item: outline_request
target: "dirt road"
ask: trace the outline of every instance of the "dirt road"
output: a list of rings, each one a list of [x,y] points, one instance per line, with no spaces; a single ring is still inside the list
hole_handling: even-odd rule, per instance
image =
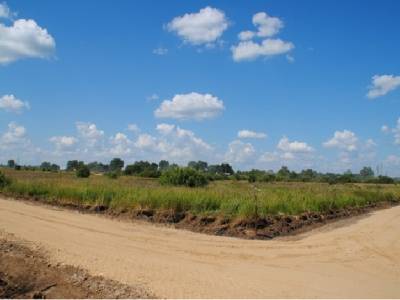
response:
[[[38,243],[48,250],[51,258],[55,262],[83,267],[94,275],[100,275],[126,283],[142,284],[160,297],[207,297],[216,298],[265,297],[284,298],[288,297],[359,298],[400,298],[400,206],[375,212],[368,216],[337,222],[299,236],[269,241],[255,241],[205,235],[137,222],[131,223],[111,220],[104,217],[28,204],[18,201],[0,199],[0,229],[32,242]]]

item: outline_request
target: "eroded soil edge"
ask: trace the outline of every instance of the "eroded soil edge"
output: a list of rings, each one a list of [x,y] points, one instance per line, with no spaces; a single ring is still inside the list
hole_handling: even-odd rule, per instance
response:
[[[130,286],[119,283],[115,281],[106,279],[100,276],[92,276],[84,270],[73,266],[55,264],[51,264],[44,253],[40,249],[15,238],[12,235],[0,232],[0,298],[153,298],[154,296],[144,288],[139,286]]]

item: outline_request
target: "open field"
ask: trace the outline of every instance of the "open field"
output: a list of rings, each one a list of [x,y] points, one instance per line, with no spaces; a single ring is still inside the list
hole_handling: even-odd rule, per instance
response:
[[[34,171],[24,171],[4,170],[4,172],[13,181],[1,190],[2,195],[40,201],[48,204],[68,207],[80,210],[105,213],[113,216],[144,219],[155,222],[171,223],[178,227],[206,233],[250,238],[267,239],[312,227],[339,218],[365,213],[377,207],[385,207],[397,204],[400,200],[400,189],[397,185],[383,184],[343,184],[331,185],[323,183],[263,183],[251,184],[246,181],[228,180],[210,182],[209,186],[195,188],[160,185],[157,180],[130,176],[122,176],[114,180],[102,175],[94,175],[88,178],[77,178],[74,174],[64,172],[58,173]]]
[[[209,186],[200,188],[174,187],[160,185],[157,180],[128,176],[122,176],[117,179],[94,175],[87,179],[77,178],[71,173],[63,173],[16,171],[4,169],[3,172],[13,180],[12,184],[4,189],[3,193],[12,196],[20,196],[44,199],[48,202],[61,202],[82,205],[99,205],[115,209],[139,209],[172,210],[176,212],[190,212],[197,215],[220,215],[230,217],[240,217],[247,218],[255,216],[263,217],[278,214],[295,215],[307,212],[322,212],[351,207],[359,207],[385,201],[390,202],[400,202],[400,188],[395,185],[355,184],[343,184],[331,185],[323,183],[262,183],[252,184],[245,181],[228,180],[212,182]]]
[[[376,211],[364,216],[342,220],[300,235],[267,241],[249,240],[207,235],[150,224],[146,222],[124,222],[112,220],[98,215],[81,214],[73,211],[30,204],[19,201],[0,199],[0,229],[46,249],[53,265],[59,263],[81,267],[93,275],[100,275],[126,284],[142,286],[158,297],[189,298],[386,298],[400,298],[400,206]]]

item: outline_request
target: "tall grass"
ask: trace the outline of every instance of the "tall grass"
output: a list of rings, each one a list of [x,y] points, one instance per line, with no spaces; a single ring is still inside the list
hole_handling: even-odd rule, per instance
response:
[[[159,184],[158,180],[126,176],[122,176],[117,179],[111,179],[105,176],[92,176],[88,178],[77,178],[72,174],[4,170],[7,176],[12,178],[12,182],[1,190],[2,193],[12,196],[35,197],[49,202],[70,203],[77,205],[104,205],[114,209],[142,209],[169,210],[194,213],[200,215],[222,215],[230,217],[243,217],[277,215],[277,214],[294,215],[309,211],[316,212],[322,212],[351,207],[360,207],[383,201],[400,201],[400,189],[397,185],[352,184],[331,185],[322,183],[259,183],[255,186],[247,182],[231,180],[211,182],[207,187],[196,188],[164,186]]]

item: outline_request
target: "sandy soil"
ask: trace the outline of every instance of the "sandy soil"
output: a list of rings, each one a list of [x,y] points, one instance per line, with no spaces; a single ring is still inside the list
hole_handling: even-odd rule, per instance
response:
[[[289,297],[308,298],[400,298],[400,206],[374,212],[367,216],[342,220],[300,235],[267,241],[239,239],[206,235],[139,222],[132,223],[112,220],[96,215],[88,215],[56,208],[52,209],[19,201],[0,199],[0,229],[41,246],[47,250],[53,263],[62,263],[82,267],[94,275],[99,275],[128,284],[138,284],[147,288],[159,297],[259,298],[285,298]]]
[[[106,279],[100,276],[92,276],[86,271],[76,267],[72,266],[58,264],[52,265],[48,260],[44,251],[28,242],[15,238],[14,236],[0,231],[0,298],[65,298],[124,298],[150,298],[153,296],[139,286],[132,286],[124,285],[115,281]]]

